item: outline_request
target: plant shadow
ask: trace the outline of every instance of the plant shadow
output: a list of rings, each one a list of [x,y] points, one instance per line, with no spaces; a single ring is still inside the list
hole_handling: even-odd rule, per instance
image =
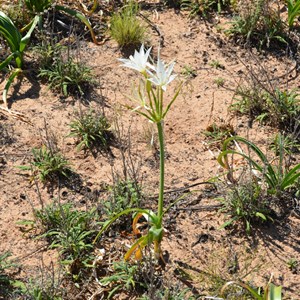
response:
[[[10,109],[12,105],[12,104],[17,102],[28,98],[31,99],[38,99],[40,96],[41,85],[40,84],[34,77],[30,76],[23,76],[19,78],[18,79],[15,83],[12,88],[12,92],[11,96],[8,97],[8,105]],[[22,83],[25,77],[28,80],[31,85],[29,89],[24,92],[22,92]]]

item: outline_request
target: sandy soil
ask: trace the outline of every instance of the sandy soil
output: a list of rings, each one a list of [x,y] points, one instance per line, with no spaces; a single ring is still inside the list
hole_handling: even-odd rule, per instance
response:
[[[69,123],[80,104],[70,98],[62,101],[45,86],[30,78],[23,78],[22,83],[10,91],[9,102],[11,108],[23,113],[31,120],[33,126],[17,120],[0,117],[0,240],[0,253],[10,251],[20,264],[19,276],[25,278],[36,273],[41,265],[49,265],[57,260],[57,252],[46,250],[47,243],[42,240],[35,240],[23,232],[25,227],[16,223],[21,220],[32,218],[32,208],[41,207],[41,202],[47,203],[61,195],[63,200],[67,198],[79,207],[85,207],[81,202],[87,190],[91,192],[101,190],[104,185],[112,183],[111,163],[117,169],[121,169],[120,151],[112,146],[113,159],[107,155],[99,154],[95,156],[75,151],[75,139],[68,137]],[[202,132],[214,121],[220,124],[231,124],[238,135],[247,137],[264,148],[274,135],[275,129],[254,123],[250,129],[247,119],[234,116],[227,110],[233,99],[234,89],[245,74],[248,66],[260,64],[273,73],[274,77],[282,75],[293,66],[293,62],[279,55],[269,54],[252,54],[238,46],[233,46],[224,35],[218,33],[215,24],[202,21],[190,20],[185,15],[167,10],[148,16],[161,31],[164,38],[164,46],[161,50],[161,56],[166,61],[176,60],[175,72],[179,75],[176,81],[184,80],[183,90],[165,121],[167,158],[166,165],[166,190],[172,190],[205,181],[222,173],[215,158],[219,150],[209,147]],[[285,299],[299,299],[300,282],[298,273],[293,274],[286,264],[291,257],[300,260],[299,244],[300,220],[294,215],[282,221],[278,220],[257,230],[250,236],[219,228],[226,218],[216,210],[209,210],[210,206],[219,203],[200,185],[200,193],[190,196],[171,211],[166,220],[167,233],[162,246],[170,254],[169,272],[179,262],[186,264],[184,268],[192,273],[200,295],[208,294],[207,286],[201,285],[205,272],[219,274],[228,280],[238,278],[251,281],[259,286],[263,286],[273,273],[273,282],[283,286]],[[123,57],[116,43],[111,40],[100,46],[83,41],[79,44],[82,59],[93,69],[99,84],[90,100],[90,105],[96,108],[103,107],[108,118],[112,121],[117,117],[124,128],[124,140],[128,139],[127,131],[130,124],[132,151],[133,159],[140,168],[139,174],[147,194],[157,194],[158,184],[157,151],[149,146],[149,123],[122,107],[129,102],[125,95],[130,93],[131,84],[136,78],[133,71],[121,68],[117,58]],[[54,134],[59,148],[70,161],[73,169],[81,178],[81,186],[56,188],[51,191],[44,186],[39,186],[39,198],[37,188],[27,175],[16,167],[30,163],[32,148],[42,145],[45,138],[45,124],[50,134]],[[149,27],[149,42],[153,47],[153,54],[157,51],[159,38]],[[196,72],[196,77],[188,78],[181,74],[185,66],[191,66]],[[214,81],[218,78],[224,78],[224,88],[218,87]],[[212,67],[212,61],[217,61],[223,68]],[[297,86],[296,80],[290,80],[289,87]],[[237,270],[232,271],[235,262]],[[82,103],[83,110],[87,104]],[[225,23],[226,19],[218,21]]]

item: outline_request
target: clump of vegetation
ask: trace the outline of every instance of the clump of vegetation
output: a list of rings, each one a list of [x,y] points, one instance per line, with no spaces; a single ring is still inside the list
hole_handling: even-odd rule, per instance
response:
[[[209,145],[214,145],[218,147],[221,146],[224,141],[228,138],[236,134],[235,133],[235,132],[232,125],[228,124],[223,124],[219,125],[214,122],[211,125],[207,126],[206,130],[202,131],[207,140]]]
[[[236,136],[226,139],[218,159],[219,164],[228,171],[227,177],[233,185],[235,187],[229,191],[223,202],[225,209],[231,214],[232,218],[222,226],[225,227],[241,219],[245,222],[247,232],[250,232],[251,224],[254,220],[260,219],[266,222],[270,217],[270,212],[276,207],[281,210],[279,213],[285,214],[289,206],[290,201],[297,193],[297,184],[300,177],[300,163],[292,167],[285,163],[285,153],[283,148],[283,144],[280,137],[280,146],[278,157],[270,161],[257,146],[246,139]],[[234,173],[237,169],[229,162],[228,155],[240,156],[245,160],[247,169],[250,172],[248,176],[251,181],[241,185],[234,177]],[[229,149],[230,142],[240,143],[248,147],[248,153],[243,152],[242,148],[238,144],[238,150]]]
[[[69,272],[73,275],[73,279],[77,279],[81,272],[81,267],[88,267],[92,260],[93,238],[94,239],[99,217],[96,209],[93,209],[85,211],[78,210],[71,203],[63,204],[55,202],[39,210],[34,210],[35,224],[41,228],[43,232],[40,236],[48,239],[50,243],[50,248],[57,248],[60,252],[62,259],[61,263],[69,266]]]
[[[24,25],[29,23],[31,18],[31,16],[26,10],[22,1],[17,1],[17,3],[12,3],[4,10],[7,15],[12,21],[16,26],[16,27],[20,29],[24,27]]]
[[[0,290],[2,290],[2,287],[5,285],[9,285],[10,280],[7,274],[4,272],[12,266],[11,262],[8,261],[8,258],[11,254],[8,252],[6,252],[0,255]],[[1,297],[1,293],[0,295]]]
[[[209,64],[210,66],[216,69],[220,69],[224,70],[225,68],[225,67],[220,61],[216,60],[212,60]]]
[[[141,203],[141,189],[139,185],[129,180],[125,181],[119,180],[109,189],[111,194],[108,200],[104,204],[104,210],[106,214],[110,217],[112,217],[118,214],[126,209],[135,207],[139,207]]]
[[[225,83],[225,79],[221,77],[216,78],[214,79],[214,83],[216,84],[218,88],[223,87]]]
[[[297,274],[299,271],[299,261],[295,258],[291,258],[287,261],[287,265],[290,270],[293,274]]]
[[[108,121],[105,116],[100,113],[93,110],[89,110],[88,112],[80,112],[76,114],[76,117],[69,125],[71,129],[69,136],[75,137],[77,140],[77,149],[80,150],[84,148],[89,149],[96,147],[100,147],[102,149],[107,149],[112,138],[112,133],[110,130],[110,125]]]
[[[271,211],[270,208],[270,203],[267,196],[257,182],[251,181],[253,182],[238,183],[229,189],[226,193],[225,198],[222,198],[221,201],[224,207],[222,210],[230,215],[230,220],[226,221],[222,226],[222,228],[232,225],[241,221],[243,222],[247,233],[249,234],[253,224],[257,224],[258,221],[266,221],[271,219],[270,216]]]
[[[258,0],[249,0],[247,1],[240,1],[237,9],[238,13],[231,23],[230,29],[226,30],[227,34],[235,37],[243,42],[257,44],[260,49],[263,45],[269,47],[271,41],[276,40],[277,42],[286,43],[286,36],[284,28],[284,24],[280,16],[279,10],[276,12],[272,6],[272,1]]]
[[[45,68],[42,67],[39,71],[38,77],[44,78],[48,81],[49,86],[52,90],[57,91],[61,93],[66,97],[70,95],[74,95],[78,94],[82,97],[84,95],[86,90],[92,85],[94,79],[91,72],[91,69],[82,63],[77,62],[76,60],[70,57],[66,60],[60,57],[55,60],[54,64]]]
[[[32,47],[33,50],[37,57],[37,64],[40,70],[41,69],[50,69],[56,62],[56,61],[60,59],[65,51],[65,47],[63,46],[59,43],[53,43],[48,41],[45,37],[41,37],[41,43]]]
[[[106,295],[105,299],[112,299],[121,292],[129,293],[137,290],[141,291],[141,290],[145,289],[145,285],[141,276],[142,274],[141,270],[142,266],[141,264],[134,264],[122,261],[120,262],[115,262],[112,266],[112,273],[100,279],[101,285],[105,287],[110,287]]]
[[[11,71],[3,92],[3,101],[6,108],[8,108],[7,101],[7,94],[10,87],[15,78],[24,70],[22,70],[24,63],[24,56],[25,50],[30,40],[32,33],[36,26],[38,22],[38,17],[34,18],[26,34],[23,37],[21,32],[7,15],[0,10],[0,35],[2,35],[4,39],[7,43],[9,47],[11,52],[0,64],[0,71],[9,69],[7,68],[11,62],[15,61],[16,67]]]
[[[64,177],[68,177],[71,171],[69,162],[61,153],[44,145],[40,148],[32,148],[33,159],[30,166],[21,166],[20,168],[23,170],[33,170],[33,177],[38,177],[41,182],[52,181],[57,178]]]
[[[194,17],[199,14],[203,16],[204,17],[208,17],[211,12],[216,11],[219,13],[223,12],[221,11],[231,7],[235,7],[237,2],[237,0],[181,0],[181,9],[187,10],[189,11],[189,15],[190,17]]]
[[[277,158],[277,165],[274,165],[274,159],[270,162],[261,149],[254,144],[248,140],[238,136],[234,136],[224,141],[222,151],[218,157],[218,161],[222,167],[226,168],[230,173],[230,177],[232,177],[234,171],[229,164],[228,159],[228,155],[238,155],[244,158],[251,167],[256,172],[261,176],[267,185],[268,194],[280,196],[282,192],[286,191],[295,186],[300,175],[300,163],[290,169],[290,165],[285,165],[285,154],[281,143],[279,154]],[[229,146],[232,141],[238,142],[243,144],[247,146],[249,150],[253,151],[253,153],[249,153],[247,154],[241,151],[233,150],[229,149]],[[254,156],[256,156],[258,160],[255,160]]]
[[[299,153],[300,151],[300,144],[296,137],[291,134],[283,134],[279,133],[275,135],[274,139],[270,145],[270,148],[276,156],[279,156],[281,151],[282,151],[288,155],[292,155],[294,153]]]
[[[281,128],[296,128],[298,120],[297,119],[300,113],[300,105],[299,96],[296,90],[287,90],[283,91],[278,89],[270,92],[261,88],[259,85],[254,88],[240,87],[237,91],[236,102],[232,105],[232,109],[242,114],[246,114],[250,116],[250,118],[255,118],[261,122],[268,122]]]
[[[184,77],[189,78],[193,78],[197,77],[197,72],[193,67],[188,65],[184,65],[183,69],[181,73]]]
[[[53,7],[56,11],[60,11],[67,14],[68,15],[75,18],[81,22],[89,29],[93,42],[97,44],[97,41],[91,24],[88,18],[86,18],[84,14],[82,14],[76,10],[69,8],[71,7],[60,5],[56,5],[55,1],[51,0],[25,0],[25,3],[26,7],[30,14],[35,15],[39,20],[39,26],[41,27],[44,18],[45,12],[49,12],[49,10]],[[96,8],[97,6],[96,0],[95,0],[92,8],[91,11],[83,11],[88,14],[92,14]]]
[[[120,12],[115,13],[112,17],[110,21],[110,33],[113,39],[117,41],[117,42],[120,47],[133,46],[137,46],[145,42],[146,38],[146,27],[142,23],[137,17],[138,9],[138,4],[132,1],[127,4],[122,8]]]

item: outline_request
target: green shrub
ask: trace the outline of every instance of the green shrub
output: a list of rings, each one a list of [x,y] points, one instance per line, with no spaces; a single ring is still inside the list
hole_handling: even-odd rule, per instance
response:
[[[85,267],[88,266],[91,261],[91,253],[94,246],[93,245],[92,240],[95,235],[95,231],[99,217],[95,208],[87,211],[81,211],[77,209],[71,204],[62,204],[55,202],[42,209],[34,211],[35,219],[35,223],[40,226],[44,233],[40,235],[40,238],[44,237],[48,239],[50,243],[50,248],[58,248],[63,259],[62,263],[66,265],[72,265],[76,263]],[[79,269],[78,272],[73,271],[75,275],[79,273]]]
[[[115,183],[110,189],[110,195],[108,200],[104,204],[104,210],[107,215],[111,217],[121,212],[126,209],[134,207],[139,207],[141,200],[141,188],[135,183],[129,180],[125,181],[120,180]]]
[[[72,58],[69,57],[66,61],[64,59],[57,57],[51,66],[43,67],[40,68],[38,76],[46,79],[49,85],[52,90],[57,91],[61,93],[66,97],[70,95],[77,95],[84,96],[85,92],[93,83],[94,79],[91,73],[91,69],[83,64],[77,62]]]
[[[146,27],[142,23],[137,17],[138,9],[138,5],[134,2],[130,2],[129,4],[124,6],[121,11],[113,15],[110,21],[110,33],[113,39],[117,42],[120,47],[133,46],[137,46],[141,44],[145,41],[146,37]]]
[[[279,142],[280,148],[278,157],[270,161],[262,151],[262,150],[253,143],[246,139],[238,136],[233,136],[233,137],[226,139],[223,144],[222,150],[217,159],[221,166],[228,170],[228,175],[231,181],[234,181],[233,174],[235,170],[233,168],[229,163],[228,158],[229,155],[237,155],[245,159],[252,173],[258,174],[261,178],[262,183],[267,185],[267,193],[270,195],[274,195],[280,199],[283,193],[293,189],[296,185],[300,176],[300,163],[292,167],[288,164],[285,164],[285,154],[282,141]],[[245,153],[240,150],[238,151],[229,148],[231,143],[232,142],[243,144],[247,147],[249,153]]]
[[[101,285],[107,287],[107,291],[105,299],[118,299],[113,296],[117,295],[121,292],[125,292],[127,293],[134,290],[143,288],[145,286],[142,282],[140,277],[141,273],[141,264],[132,264],[122,261],[113,263],[112,267],[112,273],[104,277],[100,281]]]
[[[33,159],[30,166],[21,166],[20,168],[23,170],[33,170],[33,175],[39,178],[41,182],[51,181],[57,178],[64,177],[68,177],[71,170],[69,162],[64,158],[62,154],[57,151],[50,149],[45,145],[38,149],[34,148],[32,149]]]
[[[286,36],[283,23],[280,17],[280,12],[276,11],[272,8],[271,1],[259,0],[250,0],[248,1],[241,1],[238,10],[238,15],[233,18],[230,29],[225,31],[227,34],[235,37],[246,43],[252,43],[259,46],[260,49],[263,45],[269,47],[272,40],[276,40],[281,43],[286,43]]]
[[[77,149],[80,150],[84,148],[90,149],[97,146],[106,150],[112,138],[112,134],[110,130],[110,125],[105,116],[100,113],[98,113],[93,110],[88,110],[90,111],[84,113],[80,112],[76,114],[76,119],[71,122],[70,125],[71,131],[69,135],[76,138],[78,144]]]
[[[255,118],[261,122],[267,122],[285,129],[289,127],[293,129],[297,126],[298,118],[300,111],[300,102],[298,92],[295,90],[288,91],[288,90],[283,91],[276,89],[271,93],[259,86],[254,87],[256,88],[239,87],[236,93],[236,102],[230,107],[234,110],[242,114],[246,114],[253,118]]]
[[[270,204],[267,199],[268,199],[264,193],[261,187],[257,183],[253,182],[247,182],[245,183],[237,184],[235,185],[227,191],[225,198],[221,199],[223,206],[222,211],[223,211],[230,215],[230,220],[226,221],[222,226],[223,228],[238,222],[241,221],[243,222],[247,233],[250,233],[251,226],[259,221],[267,221],[271,212],[270,208]]]
[[[216,11],[219,13],[223,10],[232,6],[235,7],[237,0],[181,0],[181,6],[180,4],[181,9],[190,11],[189,12],[189,16],[194,17],[198,14],[202,15],[203,17],[207,17],[211,12]]]

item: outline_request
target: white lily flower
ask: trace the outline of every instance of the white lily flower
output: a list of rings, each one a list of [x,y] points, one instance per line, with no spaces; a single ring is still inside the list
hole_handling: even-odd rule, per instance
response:
[[[153,83],[155,85],[159,86],[165,91],[168,84],[176,78],[176,75],[171,75],[172,72],[175,64],[175,61],[168,65],[166,67],[164,63],[159,57],[157,63],[155,70],[156,72],[155,74],[148,70],[146,71],[148,72],[150,76],[149,81]]]
[[[148,62],[149,54],[150,56],[151,46],[145,53],[144,45],[142,44],[139,52],[135,50],[134,55],[135,56],[130,55],[129,59],[117,59],[123,63],[123,65],[122,66],[130,68],[135,70],[145,75],[146,75],[147,68],[154,69],[154,67]]]

